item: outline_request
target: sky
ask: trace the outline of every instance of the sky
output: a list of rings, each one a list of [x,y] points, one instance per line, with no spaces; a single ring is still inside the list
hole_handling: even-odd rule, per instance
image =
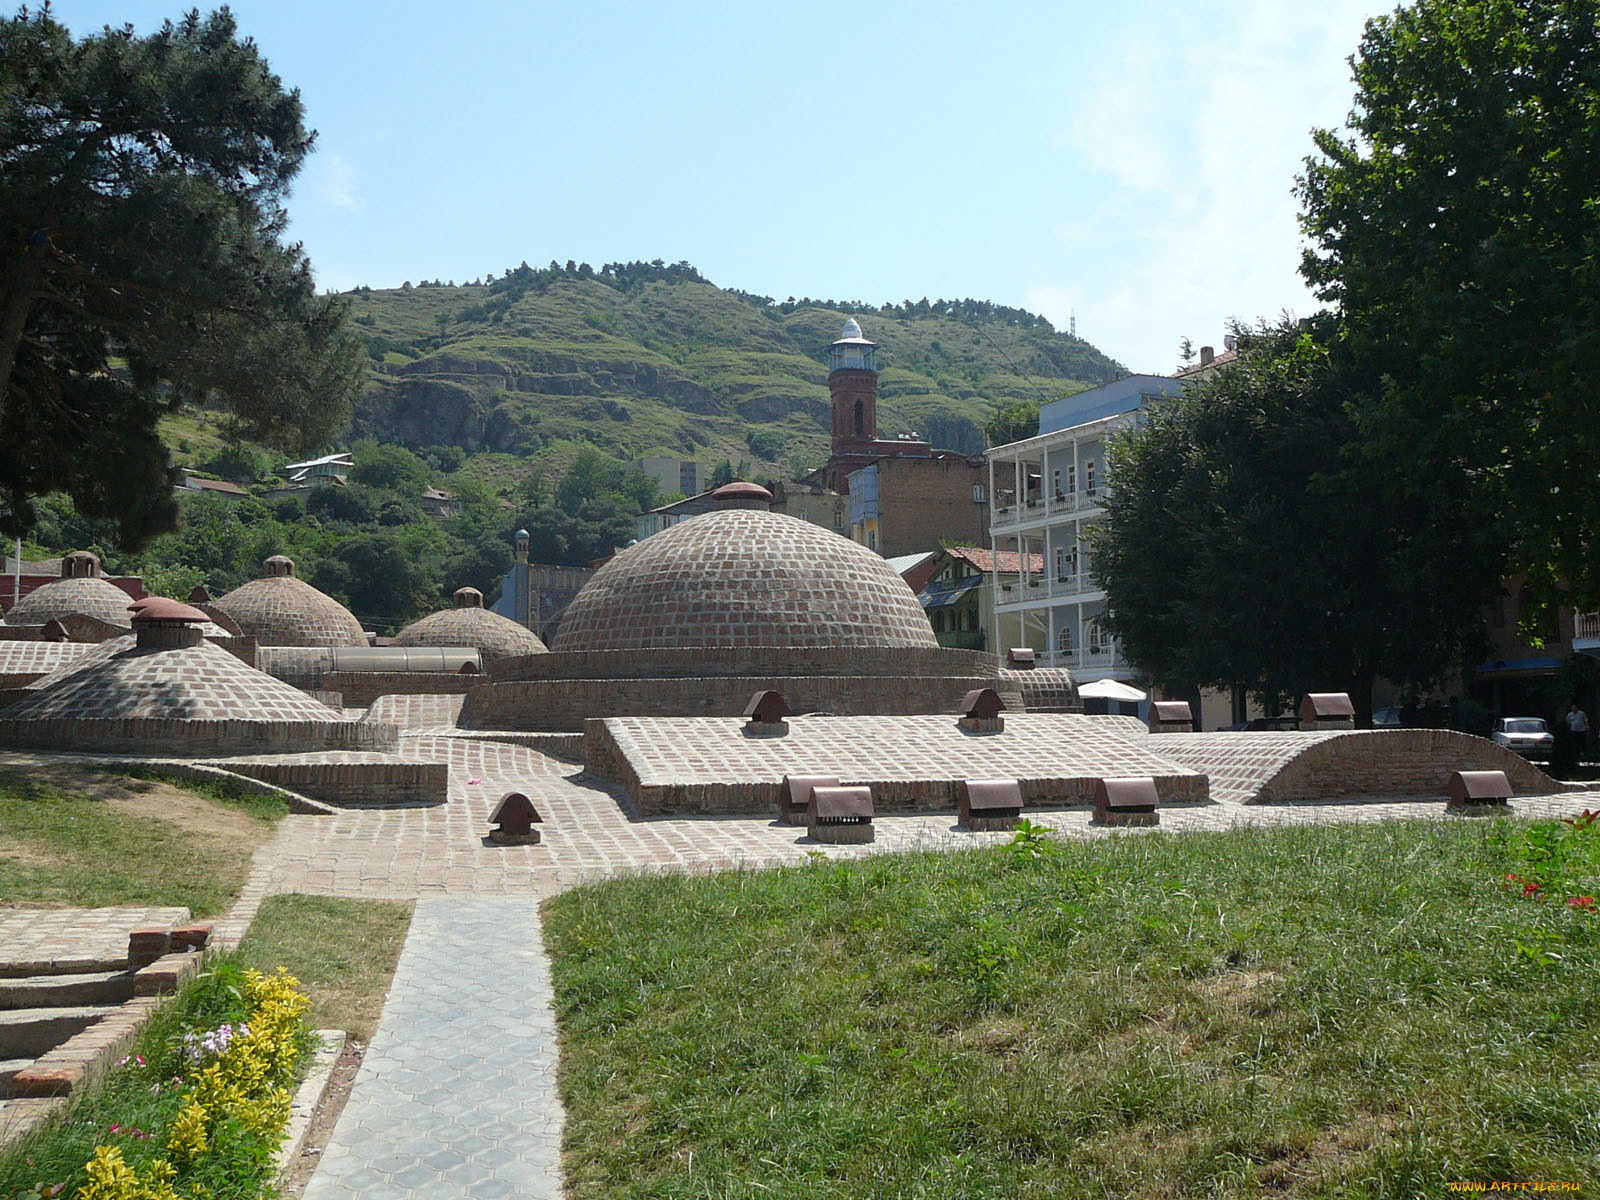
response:
[[[768,295],[871,302],[971,297],[1036,311],[1138,372],[1172,371],[1182,337],[1220,348],[1226,324],[1316,309],[1297,272],[1302,245],[1292,189],[1317,127],[1340,127],[1352,103],[1349,65],[1366,19],[1393,7],[1370,0],[1080,3],[1075,0],[842,4],[586,0],[578,3],[238,0],[230,7],[285,83],[300,89],[318,142],[291,195],[292,236],[305,244],[322,287],[338,290],[436,278],[463,282],[527,262],[688,260],[716,284]],[[80,35],[110,23],[148,32],[182,7],[143,0],[55,0],[56,17]]]

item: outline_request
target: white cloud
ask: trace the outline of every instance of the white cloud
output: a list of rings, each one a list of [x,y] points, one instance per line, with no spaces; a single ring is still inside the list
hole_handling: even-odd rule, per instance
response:
[[[353,165],[338,154],[319,155],[313,157],[307,172],[312,192],[316,199],[330,208],[352,213],[360,213],[364,206],[357,192],[357,174]]]
[[[1313,126],[1341,124],[1353,94],[1346,60],[1358,43],[1364,17],[1383,8],[1372,0],[1334,0],[1316,11],[1271,0],[1244,0],[1227,11],[1228,27],[1207,21],[1224,10],[1210,6],[1135,16],[1108,33],[1106,44],[1078,58],[1098,64],[1073,82],[1070,117],[1050,131],[1049,144],[1083,165],[1073,226],[1096,231],[1092,240],[1069,236],[1057,241],[1073,280],[1037,279],[1031,293],[1044,305],[1053,296],[1071,294],[1081,334],[1136,371],[1170,371],[1180,337],[1220,344],[1225,319],[1269,317],[1286,308],[1307,312],[1316,305],[1297,276],[1301,242],[1292,183],[1310,149]]]

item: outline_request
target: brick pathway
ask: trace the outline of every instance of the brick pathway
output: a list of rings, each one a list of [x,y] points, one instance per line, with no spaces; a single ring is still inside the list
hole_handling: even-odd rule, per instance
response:
[[[425,899],[418,903],[378,1031],[367,1050],[349,1100],[305,1194],[306,1200],[395,1197],[555,1200],[561,1196],[560,1155],[562,1116],[555,1085],[557,1050],[548,965],[540,940],[537,906],[533,899]],[[493,970],[481,969],[492,946]]]

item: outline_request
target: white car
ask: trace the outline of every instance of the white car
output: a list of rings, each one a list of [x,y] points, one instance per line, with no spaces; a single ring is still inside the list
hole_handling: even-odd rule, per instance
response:
[[[1527,758],[1548,761],[1553,757],[1555,740],[1544,719],[1535,717],[1504,717],[1496,720],[1491,735],[1493,741]]]

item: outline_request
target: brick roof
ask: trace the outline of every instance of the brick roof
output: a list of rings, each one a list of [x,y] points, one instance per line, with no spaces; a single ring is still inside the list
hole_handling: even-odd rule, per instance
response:
[[[7,720],[44,720],[104,718],[327,722],[341,720],[340,715],[304,693],[248,665],[229,652],[209,642],[174,648],[141,647],[124,638],[99,646],[101,651],[42,681],[28,696],[3,711]]]
[[[937,646],[931,627],[914,593],[880,556],[833,532],[785,515],[754,509],[719,510],[687,520],[622,551],[597,571],[569,606],[552,647],[555,651],[730,648],[735,647],[897,648]]]
[[[245,636],[254,637],[260,646],[367,646],[367,640],[360,624],[348,610],[326,595],[293,575],[280,575],[251,581],[217,599],[213,604],[237,623]]]
[[[485,662],[500,658],[546,653],[548,649],[537,636],[516,622],[482,607],[455,607],[425,616],[402,630],[393,640],[393,645],[403,647],[473,647],[479,650]]]
[[[7,624],[15,626],[40,625],[73,614],[81,614],[109,624],[126,628],[130,626],[131,618],[129,607],[133,602],[127,592],[99,577],[63,577],[38,587],[25,594],[6,615]]]

